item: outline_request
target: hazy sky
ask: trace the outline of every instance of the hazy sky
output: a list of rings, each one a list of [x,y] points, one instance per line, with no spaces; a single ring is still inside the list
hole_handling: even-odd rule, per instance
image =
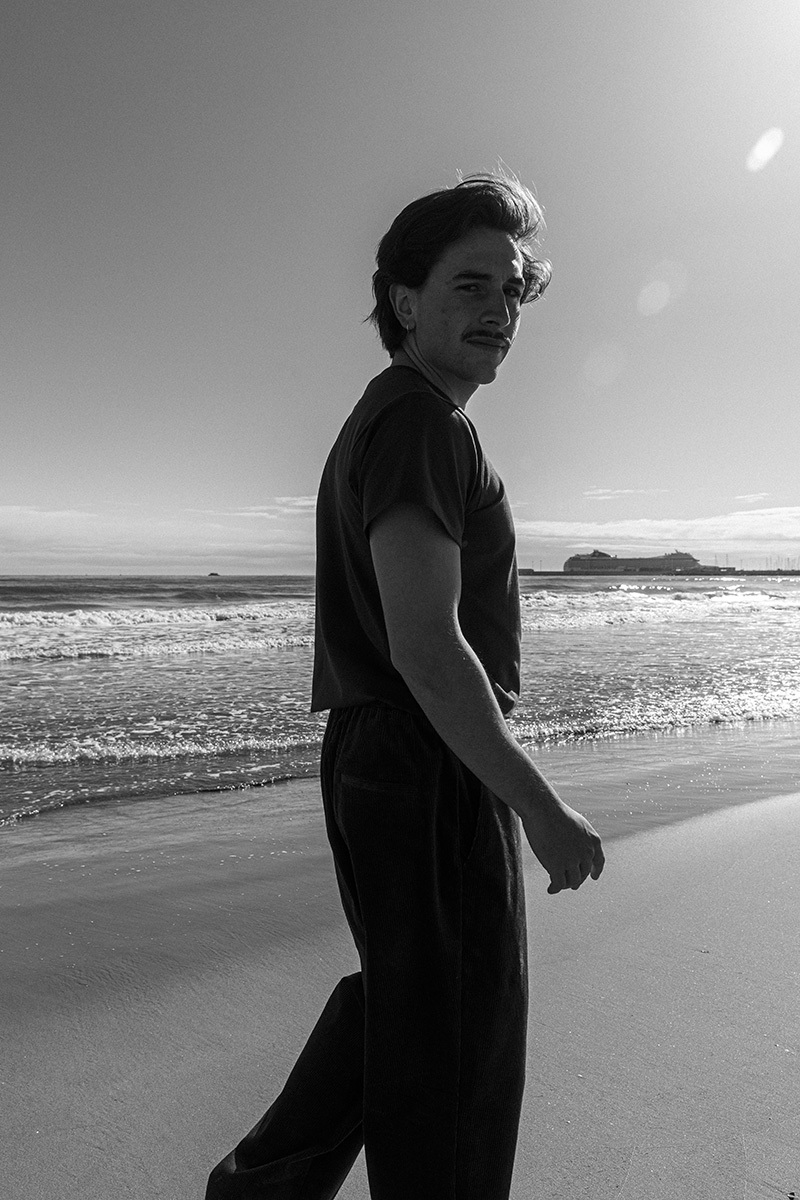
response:
[[[314,495],[327,450],[369,378],[388,364],[366,317],[375,246],[398,210],[416,196],[503,161],[537,192],[546,214],[553,281],[543,301],[525,310],[520,335],[495,385],[477,392],[467,409],[515,504],[521,564],[558,568],[571,552],[596,548],[619,553],[688,550],[705,562],[757,565],[800,555],[800,2],[788,0],[509,0],[498,6],[473,0],[6,0],[2,7],[2,355],[0,373],[0,573],[312,571]]]

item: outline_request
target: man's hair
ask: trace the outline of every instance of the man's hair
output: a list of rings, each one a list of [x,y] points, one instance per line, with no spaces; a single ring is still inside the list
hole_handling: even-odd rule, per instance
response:
[[[384,348],[393,355],[400,347],[407,332],[396,317],[390,295],[391,285],[400,283],[412,288],[421,287],[447,247],[478,227],[495,229],[514,237],[522,256],[525,285],[522,303],[538,300],[551,280],[551,264],[534,256],[533,245],[545,228],[542,210],[531,191],[506,173],[499,175],[476,175],[468,177],[453,187],[437,191],[415,200],[400,212],[379,244],[376,257],[377,267],[372,282],[375,306],[368,319],[376,326]]]

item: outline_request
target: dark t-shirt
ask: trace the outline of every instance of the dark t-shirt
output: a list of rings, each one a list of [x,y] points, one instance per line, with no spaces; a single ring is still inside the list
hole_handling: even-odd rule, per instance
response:
[[[514,529],[510,507],[500,478],[484,454],[474,426],[464,412],[413,369],[391,366],[373,380],[345,423],[324,467],[317,503],[316,634],[311,711],[380,701],[415,712],[420,708],[390,660],[386,631],[368,540],[369,525],[394,503],[418,503],[432,511],[461,550],[462,590],[458,613],[461,630],[485,669],[503,713],[510,712],[519,695],[520,617]]]

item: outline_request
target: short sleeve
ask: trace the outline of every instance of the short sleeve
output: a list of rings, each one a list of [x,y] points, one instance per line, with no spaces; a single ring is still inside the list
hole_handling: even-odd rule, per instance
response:
[[[429,509],[439,520],[450,537],[461,546],[468,503],[479,475],[478,453],[470,426],[459,409],[429,393],[412,393],[400,397],[378,414],[364,433],[359,453],[354,458],[351,482],[360,505],[364,532],[380,514],[395,503],[417,503]]]

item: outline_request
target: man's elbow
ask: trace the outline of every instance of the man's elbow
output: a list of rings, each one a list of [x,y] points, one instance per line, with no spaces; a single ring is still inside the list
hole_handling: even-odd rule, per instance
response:
[[[390,638],[390,658],[392,665],[412,691],[434,693],[447,690],[447,681],[456,664],[463,656],[458,637],[451,634],[432,639],[428,636],[412,636]]]

